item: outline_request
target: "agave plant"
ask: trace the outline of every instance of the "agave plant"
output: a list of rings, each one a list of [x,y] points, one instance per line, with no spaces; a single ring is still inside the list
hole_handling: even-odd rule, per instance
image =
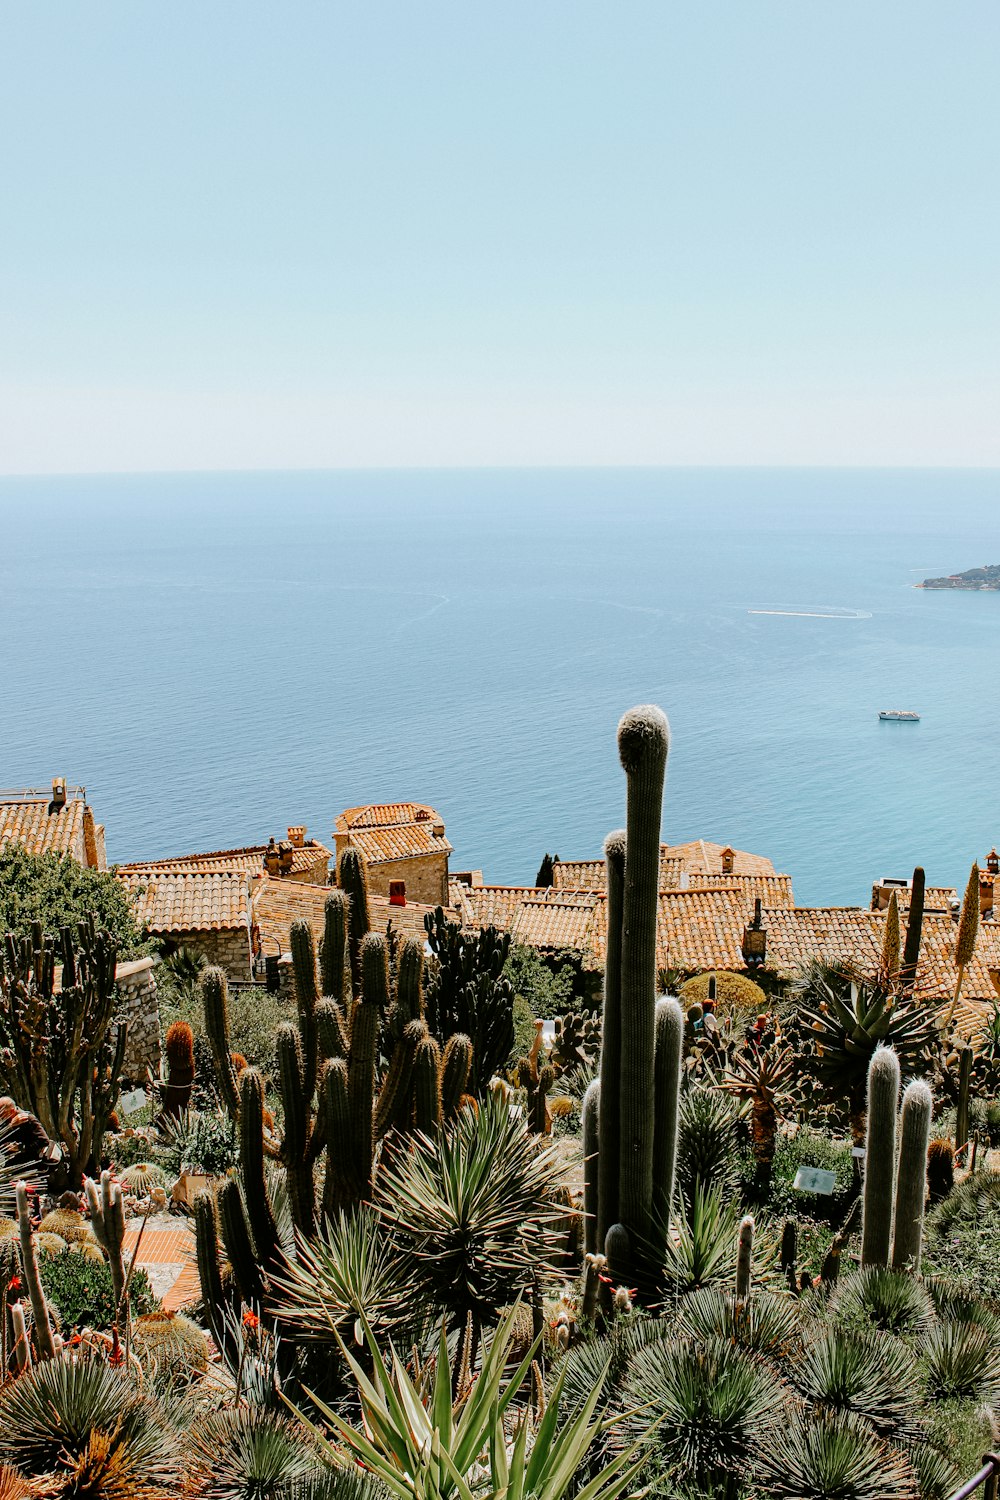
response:
[[[897,1436],[913,1428],[918,1406],[915,1381],[915,1362],[909,1350],[898,1341],[871,1335],[866,1336],[841,1328],[830,1328],[807,1345],[792,1371],[793,1384],[807,1400],[830,1410],[852,1412],[868,1421],[882,1436]]]
[[[796,1349],[801,1339],[801,1305],[796,1299],[783,1294],[755,1291],[747,1298],[738,1300],[717,1286],[708,1286],[681,1300],[677,1310],[678,1325],[686,1335],[701,1339],[721,1338],[730,1340],[740,1347],[767,1358],[782,1359]]]
[[[163,1500],[174,1493],[179,1476],[180,1445],[160,1406],[135,1386],[129,1375],[96,1357],[64,1358],[44,1360],[7,1384],[0,1394],[0,1457],[17,1470],[36,1479],[44,1474],[52,1494],[91,1496],[96,1500]]]
[[[232,1409],[208,1414],[194,1423],[188,1436],[189,1461],[186,1479],[189,1492],[206,1500],[311,1500],[378,1500],[384,1493],[381,1486],[357,1469],[322,1463],[308,1428],[286,1415],[253,1406],[238,1406]]]
[[[431,1136],[417,1136],[411,1148],[380,1171],[376,1206],[397,1246],[405,1266],[411,1299],[446,1316],[452,1329],[464,1330],[470,1318],[476,1340],[484,1326],[497,1322],[500,1308],[512,1304],[546,1267],[555,1249],[554,1223],[564,1210],[555,1200],[562,1183],[557,1153],[531,1136],[503,1099],[496,1093]]]
[[[918,996],[877,978],[864,977],[834,964],[812,963],[794,988],[800,1005],[796,1021],[799,1060],[830,1102],[846,1101],[854,1144],[865,1144],[867,1071],[870,1060],[878,1046],[892,1047],[899,1057],[903,1076],[921,1074],[939,1041],[934,1015]]]
[[[768,1495],[780,1500],[874,1500],[915,1500],[916,1489],[913,1470],[902,1453],[876,1437],[865,1423],[851,1412],[815,1413],[796,1412],[784,1421],[768,1423],[762,1430],[755,1460],[756,1475]]]
[[[846,1327],[899,1335],[916,1334],[927,1330],[933,1325],[933,1309],[929,1295],[923,1286],[909,1274],[877,1266],[869,1266],[853,1273],[839,1284],[833,1307],[836,1322]]]
[[[624,1430],[655,1452],[677,1490],[728,1497],[737,1495],[762,1422],[781,1424],[789,1403],[781,1385],[769,1368],[747,1351],[722,1338],[699,1341],[682,1338],[655,1343],[635,1356],[624,1384],[623,1400],[636,1411],[625,1420]]]
[[[576,1500],[616,1500],[631,1484],[641,1465],[636,1445],[628,1447],[579,1488],[574,1484],[578,1470],[607,1424],[595,1418],[603,1384],[599,1381],[580,1413],[560,1423],[562,1380],[557,1381],[543,1414],[536,1423],[529,1408],[514,1408],[538,1347],[536,1340],[509,1380],[504,1378],[519,1308],[515,1304],[490,1341],[477,1377],[466,1382],[456,1400],[452,1394],[446,1330],[442,1328],[434,1369],[419,1383],[410,1375],[393,1348],[386,1360],[369,1328],[366,1333],[373,1370],[370,1378],[345,1348],[358,1387],[364,1422],[361,1430],[318,1401],[317,1408],[346,1450],[398,1500],[472,1500],[483,1491],[510,1500],[559,1500],[572,1493]],[[316,1440],[333,1461],[342,1461],[341,1453],[314,1427]]]
[[[734,1161],[735,1131],[738,1112],[731,1100],[716,1089],[697,1087],[682,1097],[679,1114],[676,1172],[676,1186],[679,1196],[691,1207],[697,1187],[704,1191],[714,1189],[724,1191],[735,1186],[736,1172]]]
[[[349,1342],[357,1330],[357,1342],[361,1342],[360,1319],[365,1316],[379,1336],[396,1326],[406,1310],[410,1273],[392,1244],[381,1219],[371,1207],[363,1206],[353,1213],[325,1221],[312,1241],[300,1238],[296,1258],[290,1258],[274,1281],[279,1294],[282,1324],[311,1339],[335,1343],[340,1336]]]
[[[995,1404],[1000,1397],[1000,1343],[995,1329],[969,1322],[947,1322],[931,1330],[924,1341],[925,1389],[929,1400],[969,1399],[988,1404]]]
[[[667,1239],[661,1277],[665,1293],[675,1296],[732,1279],[735,1268],[735,1246],[741,1211],[737,1203],[723,1197],[720,1191],[696,1185],[685,1216],[678,1219],[673,1232]]]

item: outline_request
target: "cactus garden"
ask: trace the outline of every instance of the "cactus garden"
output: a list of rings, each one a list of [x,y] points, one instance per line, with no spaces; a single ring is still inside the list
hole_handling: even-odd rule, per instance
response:
[[[116,938],[93,919],[8,936],[0,966],[0,1083],[58,1147],[57,1164],[28,1163],[14,1124],[0,1122],[0,1497],[438,1500],[501,1496],[603,1500],[642,1494],[670,1500],[946,1500],[1000,1438],[1000,1021],[961,1042],[924,999],[919,872],[904,922],[893,901],[880,963],[864,973],[814,962],[779,995],[740,975],[677,976],[657,969],[656,915],[669,724],[659,708],[637,707],[618,726],[626,821],[605,838],[607,958],[596,1004],[581,985],[547,1034],[542,1015],[522,1015],[524,959],[493,926],[470,934],[438,908],[420,942],[376,921],[362,857],[348,849],[325,901],[321,931],[300,920],[291,927],[292,998],[277,1005],[260,1052],[241,1052],[243,997],[217,967],[177,964],[198,1013],[165,1028],[163,1069],[144,1121],[123,1127],[121,1081],[125,1036],[115,991]],[[140,1259],[164,1222],[187,1228],[197,1277],[182,1305],[166,1305]],[[976,939],[972,897],[959,927],[954,1003]]]

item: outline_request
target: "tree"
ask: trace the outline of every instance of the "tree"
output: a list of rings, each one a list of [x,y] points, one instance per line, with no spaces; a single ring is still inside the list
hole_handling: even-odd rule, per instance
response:
[[[536,876],[535,886],[540,888],[551,887],[554,881],[553,865],[558,862],[559,856],[545,853]]]
[[[17,843],[9,843],[0,852],[0,932],[12,932],[18,939],[30,933],[32,923],[37,922],[45,933],[57,932],[66,925],[73,930],[93,912],[97,926],[107,932],[114,941],[122,957],[134,956],[141,945],[141,937],[124,887],[113,873],[83,867],[70,857],[50,852],[34,856]]]

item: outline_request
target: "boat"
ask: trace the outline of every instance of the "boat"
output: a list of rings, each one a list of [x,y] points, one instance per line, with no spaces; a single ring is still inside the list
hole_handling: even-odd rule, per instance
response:
[[[916,711],[894,709],[896,710],[879,711],[879,721],[906,722],[919,722],[920,716]]]

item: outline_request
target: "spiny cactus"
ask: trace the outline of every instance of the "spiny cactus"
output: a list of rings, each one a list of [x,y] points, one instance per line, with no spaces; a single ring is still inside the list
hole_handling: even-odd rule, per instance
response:
[[[116,1306],[122,1309],[126,1278],[122,1249],[125,1235],[125,1220],[121,1186],[113,1180],[109,1171],[105,1170],[101,1175],[99,1187],[92,1179],[87,1179],[85,1185],[93,1230],[108,1259]]]
[[[780,1250],[780,1269],[792,1293],[796,1294],[799,1290],[796,1271],[797,1259],[797,1225],[795,1219],[786,1219],[783,1225]]]
[[[53,1358],[56,1351],[49,1316],[49,1311],[39,1272],[35,1237],[33,1233],[26,1186],[22,1181],[16,1185],[15,1195],[22,1267],[32,1312],[35,1346],[41,1358]]]
[[[969,1123],[969,1105],[973,1055],[972,1047],[964,1046],[959,1054],[959,1080],[955,1132],[955,1153],[961,1153],[968,1143]]]
[[[900,1079],[899,1059],[891,1048],[881,1047],[875,1051],[869,1064],[866,1151],[865,1157],[861,1265],[887,1266],[889,1259],[892,1222],[896,1148],[896,1126]]]
[[[954,1184],[954,1152],[952,1143],[949,1139],[939,1138],[929,1142],[927,1157],[927,1178],[930,1202],[934,1204],[943,1200],[951,1191]]]
[[[750,1289],[754,1223],[752,1216],[746,1215],[740,1222],[737,1239],[737,1256],[735,1294],[737,1301],[744,1301],[749,1297]]]
[[[587,1065],[597,1054],[600,1046],[601,1028],[599,1019],[571,1010],[555,1020],[555,1035],[551,1055],[553,1064],[561,1071],[567,1071],[575,1067]]]
[[[201,983],[206,1033],[211,1046],[222,1101],[231,1119],[235,1122],[239,1119],[239,1096],[238,1077],[230,1045],[228,1010],[228,983],[224,971],[216,966],[209,966],[202,973]]]
[[[0,952],[0,1086],[37,1116],[51,1140],[60,1142],[71,1188],[79,1189],[84,1175],[101,1159],[105,1132],[117,1103],[128,1028],[117,1019],[118,997],[115,978],[118,953],[115,941],[91,916],[77,925],[75,938],[69,927],[62,927],[58,938],[44,935],[40,923],[32,923],[30,934],[18,940],[9,932]],[[61,963],[60,983],[56,978],[56,963]]]
[[[528,1128],[533,1134],[546,1135],[551,1133],[552,1120],[547,1101],[547,1097],[555,1081],[555,1069],[549,1064],[539,1065],[542,1043],[543,1022],[537,1020],[535,1037],[530,1053],[519,1060],[514,1071],[515,1082],[525,1090]]]
[[[163,1113],[166,1117],[177,1117],[189,1108],[195,1073],[194,1038],[190,1024],[182,1019],[172,1023],[165,1036],[166,1078],[160,1089]]]
[[[927,1084],[921,1080],[913,1080],[904,1092],[901,1116],[899,1156],[897,1172],[894,1221],[894,1233],[891,1264],[894,1270],[910,1269],[919,1274],[927,1186],[926,1177],[927,1154],[932,1112],[932,1097]]]
[[[599,1079],[594,1079],[588,1087],[584,1095],[582,1106],[582,1128],[584,1159],[584,1241],[586,1252],[590,1255],[596,1254],[598,1248],[599,1174],[600,1145],[599,1130],[600,1097],[601,1084]]]
[[[341,855],[338,867],[338,885],[346,897],[348,904],[348,948],[353,989],[355,996],[360,993],[362,976],[360,953],[362,941],[371,930],[367,880],[367,867],[363,856],[355,848],[347,847]]]
[[[144,1367],[182,1382],[193,1380],[207,1372],[208,1352],[206,1336],[192,1320],[177,1312],[156,1311],[141,1316],[134,1322],[131,1334],[132,1347]]]
[[[455,1032],[469,1036],[473,1046],[473,1065],[468,1092],[481,1099],[495,1076],[507,1069],[514,1042],[513,987],[504,970],[511,944],[510,936],[489,925],[476,934],[463,931],[461,924],[448,919],[440,906],[424,918],[428,944],[437,962],[426,987],[426,1018],[429,1029],[443,1046]]]
[[[607,931],[600,1070],[601,1099],[599,1168],[598,1247],[603,1247],[609,1230],[619,1217],[619,1165],[621,1066],[621,940],[626,850],[626,835],[623,829],[607,835],[604,846],[607,894]]]
[[[655,1110],[653,1187],[651,1225],[660,1245],[665,1243],[673,1203],[679,1129],[679,1106],[684,1047],[684,1018],[680,1003],[674,998],[663,998],[657,1001],[655,1010],[654,1101]]]

